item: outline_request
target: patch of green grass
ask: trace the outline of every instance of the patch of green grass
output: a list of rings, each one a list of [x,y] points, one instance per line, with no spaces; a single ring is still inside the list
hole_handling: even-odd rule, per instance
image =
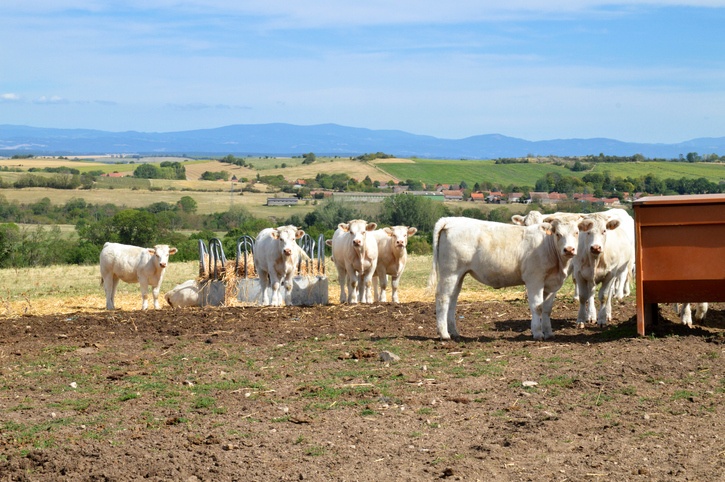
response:
[[[540,380],[539,385],[546,387],[555,387],[570,388],[576,383],[577,379],[573,377],[560,375],[549,378],[550,377],[544,377]]]
[[[314,457],[323,455],[327,452],[326,451],[324,447],[316,446],[311,446],[305,451],[305,455]]]
[[[210,409],[216,406],[216,400],[212,397],[207,397],[201,396],[195,398],[192,403],[191,407],[196,410]]]
[[[364,417],[367,416],[373,416],[378,414],[375,410],[366,407],[361,411],[360,415]]]
[[[124,402],[135,399],[140,397],[140,394],[134,391],[129,390],[125,390],[117,397],[117,401]]]
[[[688,399],[695,397],[696,395],[694,392],[686,390],[676,390],[670,398],[673,401],[679,400]]]

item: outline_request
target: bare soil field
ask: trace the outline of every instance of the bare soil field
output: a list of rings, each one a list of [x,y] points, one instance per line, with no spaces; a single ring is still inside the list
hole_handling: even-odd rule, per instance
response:
[[[435,329],[435,305],[431,300],[388,304],[269,308],[240,306],[157,311],[103,310],[17,316],[0,319],[0,478],[4,481],[103,481],[150,480],[211,481],[324,480],[347,481],[389,480],[574,481],[722,481],[725,477],[725,420],[721,413],[725,396],[725,304],[714,304],[703,325],[689,329],[677,323],[669,307],[661,307],[664,319],[644,337],[636,336],[633,298],[614,308],[614,322],[606,328],[575,328],[576,305],[563,296],[554,308],[554,340],[532,342],[525,300],[460,302],[462,342],[440,342]]]

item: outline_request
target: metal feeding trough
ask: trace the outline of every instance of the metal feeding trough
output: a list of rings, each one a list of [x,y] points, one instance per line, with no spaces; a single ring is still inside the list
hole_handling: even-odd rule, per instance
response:
[[[254,238],[248,235],[244,235],[238,238],[236,248],[235,271],[237,275],[237,299],[244,302],[255,303],[261,302],[262,292],[260,283],[253,266],[253,253],[255,242]]]
[[[203,240],[199,239],[200,271],[200,276],[205,279],[200,282],[200,305],[205,306],[209,305],[214,306],[218,306],[225,303],[226,284],[223,279],[227,261],[225,257],[221,240],[217,238],[212,238],[209,242],[208,249]]]
[[[297,272],[293,278],[292,282],[291,305],[306,306],[318,304],[328,304],[328,280],[325,273],[324,244],[324,236],[320,235],[317,244],[310,236],[306,234],[297,241],[304,255],[300,255],[300,260],[297,267]],[[246,235],[239,238],[237,244],[236,268],[237,278],[237,299],[242,302],[255,303],[262,303],[261,285],[253,265],[254,239],[250,236]],[[286,300],[286,290],[282,285],[281,294]]]

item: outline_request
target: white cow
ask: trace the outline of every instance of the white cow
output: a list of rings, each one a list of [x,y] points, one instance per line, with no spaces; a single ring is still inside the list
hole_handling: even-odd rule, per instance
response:
[[[634,254],[634,243],[619,217],[611,215],[607,212],[587,214],[579,223],[580,231],[578,253],[574,261],[574,270],[573,275],[578,288],[580,307],[577,319],[577,325],[582,328],[586,322],[596,322],[601,326],[611,320],[611,299],[615,294],[615,284],[618,279],[622,284],[627,282],[627,271],[631,269],[631,265]],[[599,292],[600,309],[597,314],[595,302],[595,286],[601,284]]]
[[[692,327],[692,312],[691,303],[686,303],[681,305],[679,304],[674,304],[674,308],[676,312],[680,317],[682,324]],[[700,323],[704,320],[710,304],[706,303],[694,303],[695,307],[695,321]]]
[[[165,294],[165,298],[167,302],[172,308],[176,308],[196,306],[201,306],[201,291],[202,287],[198,281],[194,279],[188,280],[176,286]]]
[[[332,257],[337,269],[340,288],[340,303],[355,303],[359,301],[363,303],[373,303],[372,286],[372,277],[376,271],[378,259],[378,247],[377,242],[372,233],[377,227],[376,223],[369,223],[363,220],[352,220],[347,223],[340,223],[332,238]]]
[[[281,306],[283,302],[279,286],[284,285],[286,292],[286,304],[291,304],[292,279],[299,261],[301,250],[295,241],[305,235],[304,231],[291,225],[274,228],[266,228],[259,233],[256,239],[253,256],[255,269],[259,275],[263,305]],[[268,286],[272,289],[271,302],[268,293]]]
[[[106,242],[100,254],[100,261],[101,283],[104,287],[106,298],[106,309],[111,310],[115,309],[114,300],[119,280],[129,283],[139,283],[142,296],[142,309],[146,310],[148,306],[147,295],[148,286],[152,287],[155,310],[160,308],[158,297],[161,284],[170,256],[177,252],[177,248],[166,245],[157,245],[152,248],[144,248],[135,246]]]
[[[518,214],[512,215],[512,223],[523,226],[528,226],[542,223],[544,219],[544,215],[540,212],[533,209],[524,216]]]
[[[429,280],[429,288],[436,286],[436,312],[438,332],[442,340],[460,337],[456,325],[456,304],[465,275],[470,273],[479,282],[495,288],[525,285],[532,317],[531,330],[535,341],[553,337],[550,316],[556,294],[567,276],[570,260],[576,256],[579,215],[561,215],[556,218],[546,218],[544,223],[527,227],[458,217],[442,217],[435,225],[433,237],[433,266]]]
[[[626,210],[618,208],[614,208],[603,212],[612,218],[617,218],[620,222],[619,228],[626,234],[633,247],[628,269],[621,273],[619,277],[615,280],[615,297],[620,301],[625,297],[631,295],[631,283],[633,279],[634,272],[635,254],[634,248],[635,244],[635,223],[633,219]]]
[[[373,231],[373,235],[377,241],[378,253],[377,269],[373,279],[373,288],[375,301],[386,302],[387,275],[391,277],[392,302],[399,304],[398,287],[407,262],[407,246],[408,236],[412,236],[417,232],[417,228],[405,226],[394,226]]]

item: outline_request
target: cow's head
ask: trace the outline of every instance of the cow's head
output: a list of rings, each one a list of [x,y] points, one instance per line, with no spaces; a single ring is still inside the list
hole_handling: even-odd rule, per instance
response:
[[[407,247],[408,236],[412,236],[417,232],[417,228],[413,227],[401,226],[395,226],[393,227],[387,227],[383,229],[386,234],[392,238],[394,246],[398,248],[403,248]]]
[[[353,247],[358,248],[364,247],[367,233],[374,231],[377,227],[377,223],[369,223],[363,220],[353,220],[348,223],[342,223],[338,225],[338,227],[349,234]]]
[[[148,252],[153,256],[158,264],[162,269],[167,267],[169,256],[174,254],[177,252],[177,248],[166,245],[155,245],[154,248],[148,248]]]
[[[516,214],[512,216],[512,220],[513,224],[525,226],[529,226],[542,223],[544,218],[544,217],[539,211],[533,210],[524,216]]]
[[[570,259],[576,256],[578,244],[579,230],[578,223],[581,218],[579,214],[562,214],[564,213],[546,217],[539,226],[550,235],[554,236],[558,254],[566,259]]]
[[[596,213],[588,216],[579,223],[579,229],[584,235],[582,240],[583,246],[592,256],[596,257],[600,256],[603,252],[606,244],[607,232],[608,231],[618,228],[620,224],[619,220],[615,218],[611,219],[603,213]]]
[[[290,225],[276,228],[270,233],[272,238],[278,240],[280,243],[280,250],[284,256],[288,257],[295,253],[298,248],[295,241],[305,235],[303,230],[299,229],[294,226]]]

